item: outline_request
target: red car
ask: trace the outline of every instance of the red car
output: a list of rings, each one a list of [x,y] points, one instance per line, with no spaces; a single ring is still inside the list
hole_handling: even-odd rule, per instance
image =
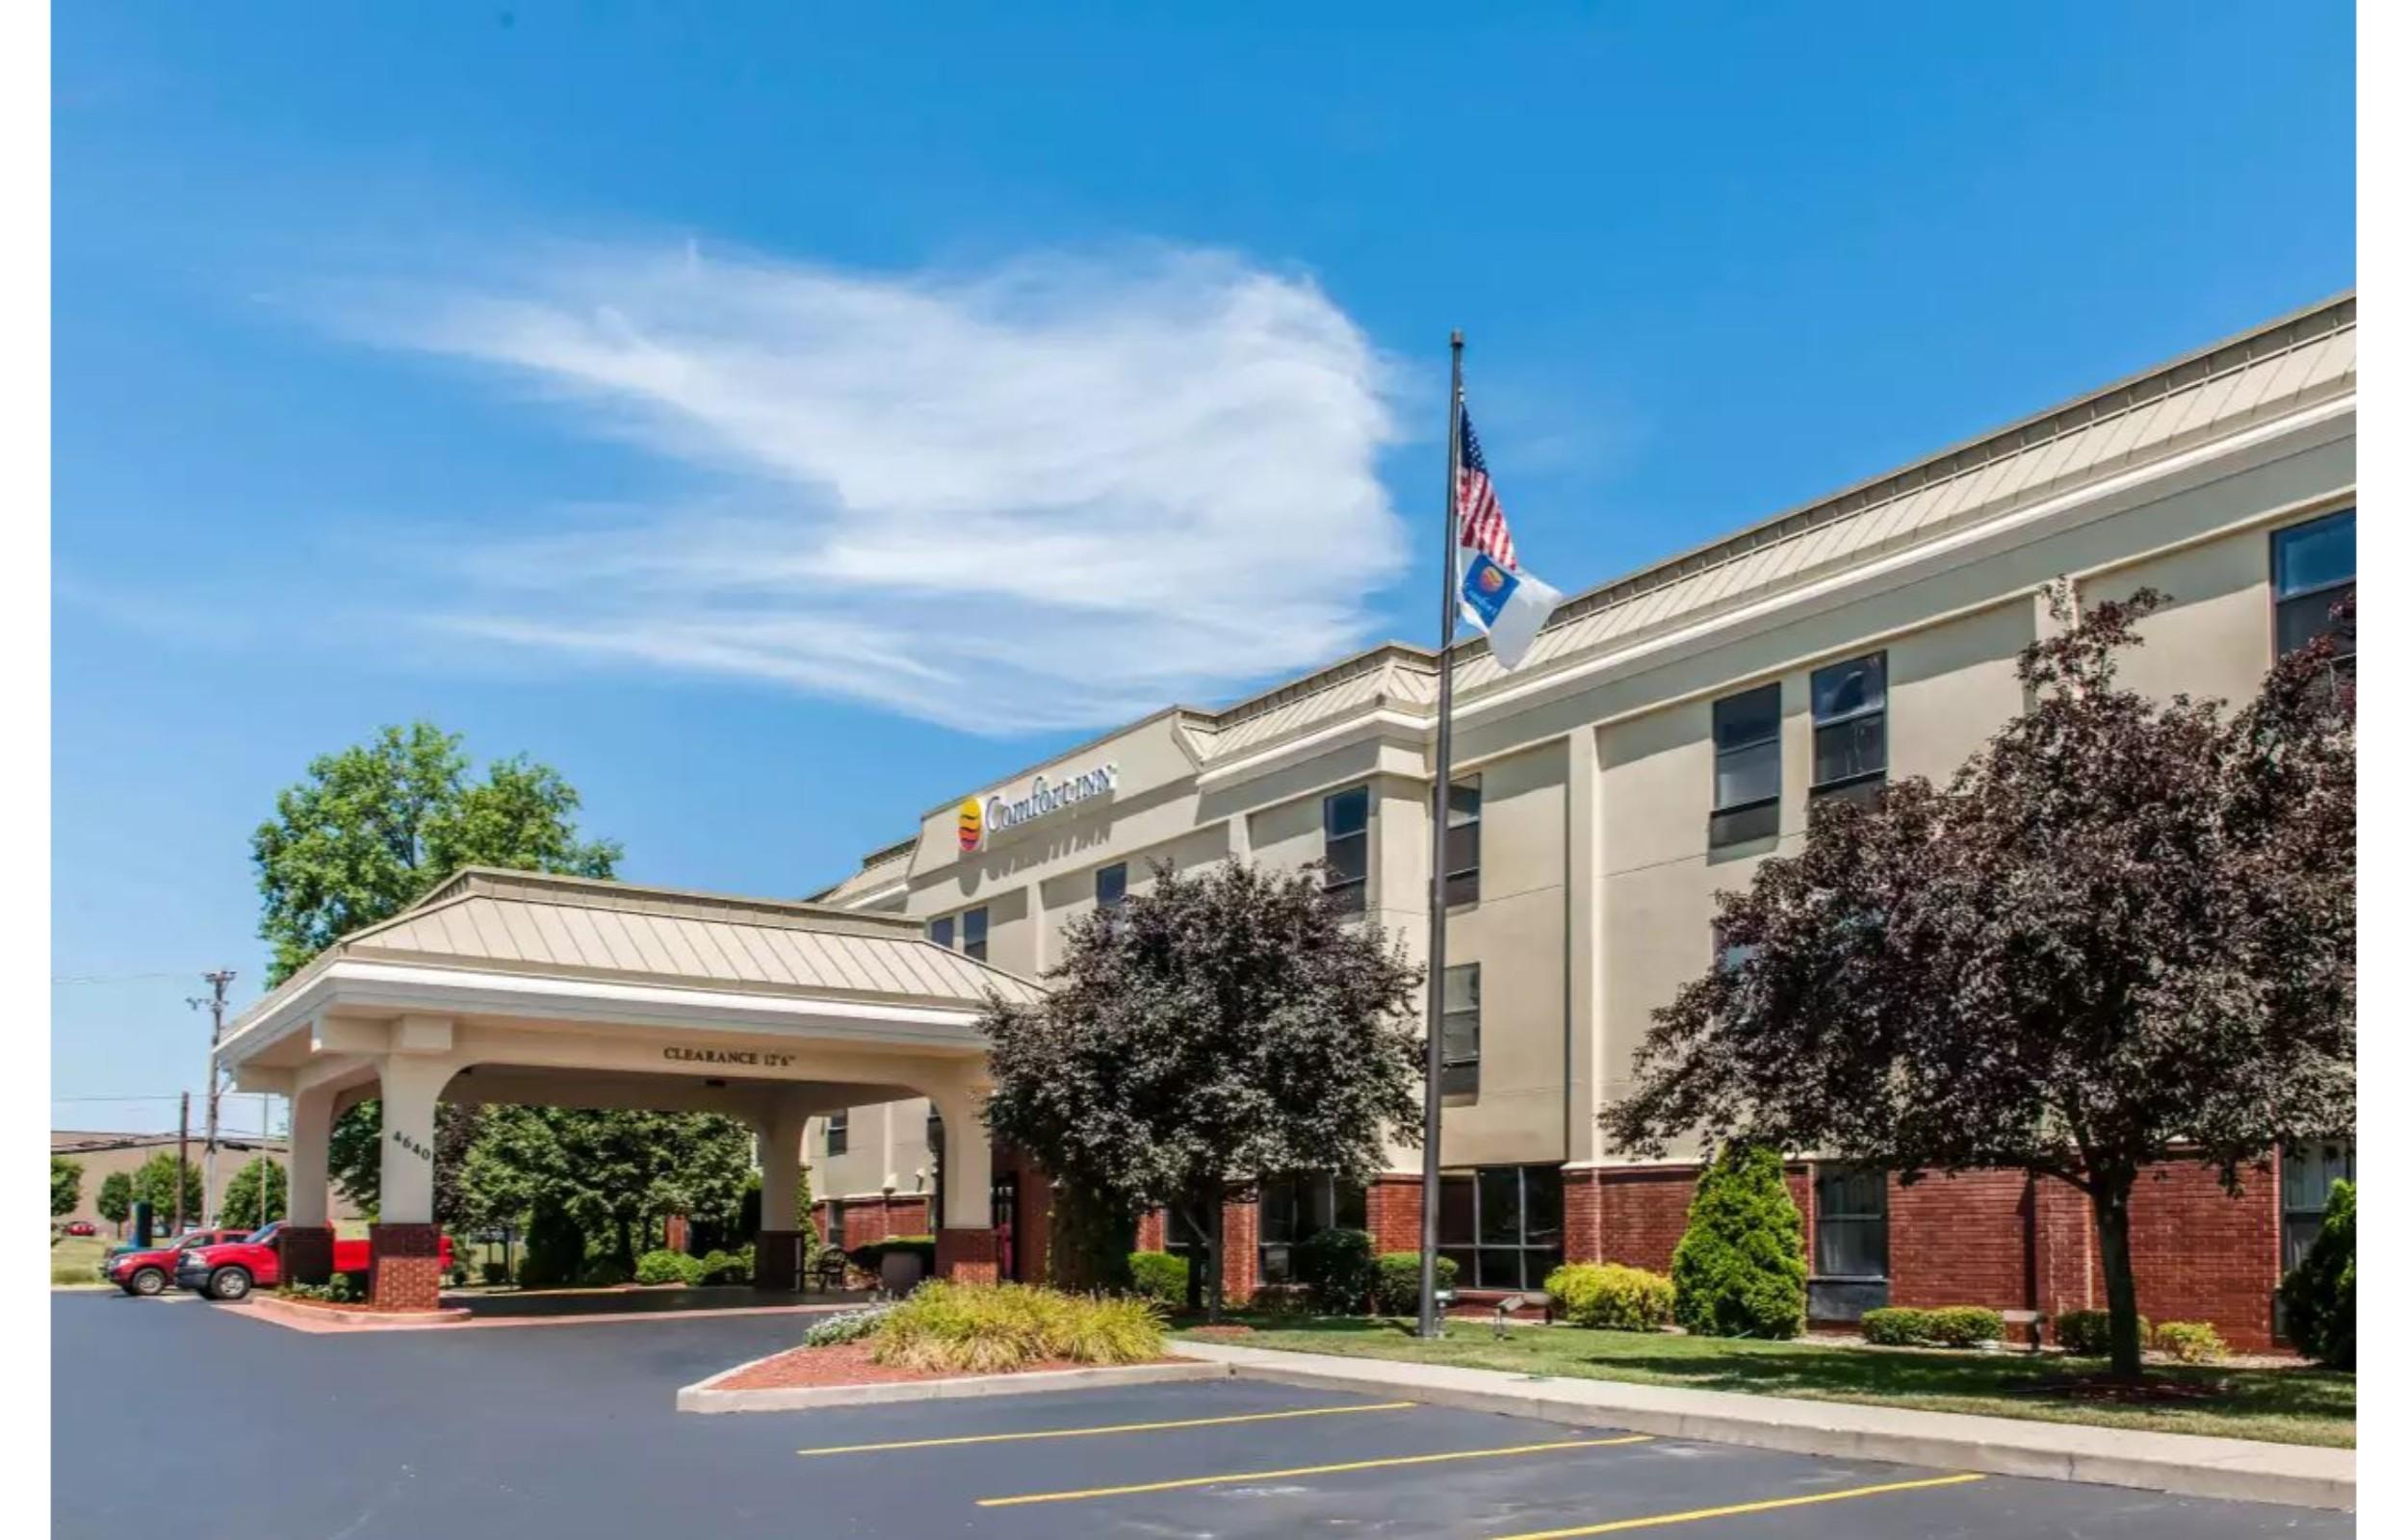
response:
[[[91,1237],[96,1235],[96,1227],[91,1220],[78,1220],[70,1221],[65,1227],[65,1234],[72,1237]]]
[[[220,1228],[191,1232],[169,1243],[145,1248],[125,1247],[111,1254],[103,1264],[103,1276],[132,1296],[156,1296],[164,1292],[175,1272],[181,1255],[198,1247],[239,1240],[250,1232],[245,1230]]]
[[[184,1252],[177,1258],[174,1278],[178,1286],[219,1300],[240,1300],[256,1287],[275,1288],[279,1282],[279,1254],[275,1243],[283,1221],[276,1221],[246,1237]],[[371,1267],[370,1243],[367,1239],[336,1239],[333,1244],[333,1271],[365,1273]],[[447,1272],[453,1265],[453,1242],[448,1235],[439,1238],[439,1265]]]

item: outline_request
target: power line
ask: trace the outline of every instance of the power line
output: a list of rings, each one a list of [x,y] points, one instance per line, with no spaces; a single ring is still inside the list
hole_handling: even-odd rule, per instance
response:
[[[55,976],[49,981],[53,987],[90,986],[130,982],[187,978],[190,974],[180,971],[158,971],[105,975]]]

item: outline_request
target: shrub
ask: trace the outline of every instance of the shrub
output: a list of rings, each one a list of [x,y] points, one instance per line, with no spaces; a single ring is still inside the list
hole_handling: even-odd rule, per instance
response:
[[[1636,1331],[1656,1331],[1672,1321],[1675,1289],[1669,1277],[1619,1264],[1575,1263],[1556,1269],[1545,1280],[1546,1291],[1559,1304],[1566,1320],[1572,1325]]]
[[[1780,1157],[1769,1147],[1735,1145],[1725,1148],[1701,1178],[1672,1261],[1675,1320],[1692,1334],[1781,1339],[1796,1337],[1804,1325],[1806,1269],[1801,1218],[1787,1190]]]
[[[587,1288],[610,1288],[623,1285],[631,1281],[631,1271],[618,1257],[604,1254],[591,1259],[585,1263],[576,1279],[578,1286]]]
[[[1929,1311],[1928,1340],[1941,1347],[1969,1348],[2003,1339],[2006,1330],[2001,1312],[1983,1307],[1953,1306]]]
[[[2111,1351],[2109,1312],[2102,1310],[2066,1311],[2054,1318],[2057,1340],[2066,1352],[2079,1356],[2104,1356]],[[2152,1328],[2144,1315],[2139,1322],[2139,1331],[2143,1343],[2149,1338]]]
[[[500,1259],[488,1258],[480,1264],[480,1274],[483,1282],[488,1285],[501,1285],[510,1282],[510,1272],[508,1265]]]
[[[1333,1228],[1314,1232],[1292,1249],[1294,1274],[1315,1309],[1328,1314],[1354,1314],[1366,1310],[1373,1291],[1376,1268],[1373,1238],[1366,1230],[1348,1228]]]
[[[875,1331],[873,1357],[879,1363],[943,1373],[995,1373],[1059,1359],[1083,1364],[1123,1364],[1148,1361],[1162,1355],[1163,1329],[1160,1312],[1151,1300],[1135,1296],[1081,1296],[1017,1283],[969,1284],[935,1279],[891,1309]]]
[[[702,1282],[707,1272],[704,1259],[666,1249],[657,1249],[643,1254],[637,1261],[634,1276],[636,1283],[651,1285],[675,1284],[692,1285]]]
[[[2227,1346],[2211,1323],[2200,1322],[2166,1322],[2156,1326],[2150,1336],[2154,1348],[2179,1362],[2188,1364],[2209,1364],[2220,1362],[2229,1355]]]
[[[559,1287],[574,1282],[583,1266],[584,1239],[576,1221],[557,1206],[538,1201],[531,1217],[520,1270],[520,1284],[532,1289]]]
[[[1419,1279],[1420,1254],[1416,1250],[1381,1253],[1376,1262],[1373,1312],[1385,1315],[1416,1315],[1419,1308],[1420,1290]],[[1440,1255],[1436,1264],[1436,1287],[1442,1292],[1454,1289],[1460,1271],[1455,1260]]]
[[[2354,1182],[2341,1181],[2333,1183],[2318,1233],[2302,1263],[2284,1279],[2280,1291],[2285,1335],[2302,1353],[2332,1368],[2355,1370],[2354,1255]]]
[[[804,1337],[804,1346],[814,1348],[842,1345],[860,1340],[871,1334],[895,1307],[890,1304],[881,1304],[826,1316],[809,1328]]]
[[[1184,1306],[1190,1266],[1186,1258],[1164,1252],[1137,1251],[1127,1257],[1133,1291],[1137,1296],[1155,1302],[1167,1310],[1177,1310]]]
[[[1859,1322],[1865,1342],[1876,1346],[1896,1347],[1917,1346],[1931,1340],[1930,1312],[1913,1307],[1883,1307],[1866,1311]]]
[[[749,1284],[754,1274],[753,1247],[746,1246],[735,1252],[713,1250],[697,1259],[692,1259],[691,1281],[703,1285]]]

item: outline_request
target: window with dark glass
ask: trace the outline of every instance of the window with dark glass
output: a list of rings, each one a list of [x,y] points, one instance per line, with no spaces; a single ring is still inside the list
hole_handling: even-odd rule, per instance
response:
[[[1876,795],[1886,778],[1885,686],[1885,653],[1876,653],[1814,671],[1810,685],[1813,725],[1813,795],[1843,794],[1866,798]]]
[[[1171,1205],[1164,1212],[1164,1249],[1172,1254],[1187,1257],[1192,1267],[1201,1268],[1208,1248],[1208,1239],[1203,1230],[1189,1221],[1182,1206]]]
[[[2343,628],[2332,612],[2339,603],[2354,597],[2356,575],[2355,510],[2351,509],[2275,532],[2273,542],[2276,643],[2278,654],[2287,654],[2322,634],[2334,634],[2342,657],[2353,658],[2355,648],[2354,623]]]
[[[1440,1254],[1457,1262],[1459,1288],[1535,1290],[1563,1259],[1562,1168],[1554,1166],[1504,1166],[1447,1175],[1440,1180]]]
[[[1779,808],[1779,733],[1780,689],[1776,681],[1713,703],[1715,775],[1713,810],[1709,822],[1709,844],[1718,847],[1767,837],[1776,834]]]
[[[2286,1272],[2302,1262],[2319,1231],[2334,1181],[2354,1180],[2354,1141],[2337,1140],[2309,1142],[2281,1149],[2283,1217],[2282,1221],[2283,1269]]]
[[[1441,1091],[1448,1093],[1474,1093],[1478,1091],[1481,1049],[1481,970],[1478,962],[1446,967],[1443,975],[1441,1012]]]
[[[946,949],[953,949],[955,942],[955,919],[948,915],[932,919],[927,926],[927,937],[934,944]]]
[[[1293,1247],[1313,1235],[1332,1228],[1367,1229],[1365,1191],[1359,1185],[1337,1182],[1326,1174],[1303,1173],[1266,1179],[1260,1184],[1257,1212],[1259,1276],[1265,1285],[1295,1282]]]
[[[1476,902],[1480,893],[1482,790],[1480,779],[1472,778],[1450,787],[1445,846],[1445,901],[1449,906]]]
[[[1367,894],[1369,793],[1367,787],[1357,787],[1323,798],[1325,886],[1336,908],[1350,914],[1365,911]]]
[[[832,1157],[845,1154],[848,1148],[848,1111],[838,1111],[828,1115],[825,1124],[824,1135],[825,1154]]]
[[[989,916],[987,908],[981,907],[965,911],[961,916],[962,951],[969,958],[984,961],[988,954],[988,937]]]
[[[1887,1277],[1886,1172],[1876,1168],[1824,1164],[1816,1168],[1814,1271],[1828,1278],[1876,1279]]]
[[[1127,866],[1124,861],[1100,868],[1097,871],[1095,881],[1095,901],[1098,909],[1108,909],[1116,907],[1126,899],[1127,886]]]

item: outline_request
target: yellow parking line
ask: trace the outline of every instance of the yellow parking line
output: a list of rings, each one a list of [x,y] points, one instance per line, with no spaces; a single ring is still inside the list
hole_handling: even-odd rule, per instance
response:
[[[1571,1537],[1591,1536],[1862,1498],[1899,1492],[1949,1486],[1984,1479],[1980,1474],[1966,1474],[1880,1484],[1830,1492],[1679,1512],[1627,1518],[1587,1526],[1529,1532],[1501,1538],[1505,1540],[1567,1540]]]
[[[805,1457],[838,1454],[910,1450],[967,1445],[1120,1434],[1253,1423],[1298,1418],[1401,1410],[1418,1405],[1409,1400],[1384,1403],[1330,1406],[1195,1419],[1069,1428],[1035,1430],[807,1449],[795,1451]]]
[[[1527,1455],[1649,1442],[1651,1435],[1626,1435],[1472,1450],[1369,1459],[1313,1466],[1221,1474],[1100,1488],[980,1499],[976,1505],[992,1507],[1083,1500],[1148,1493],[1235,1482],[1277,1479],[1484,1458]]]

